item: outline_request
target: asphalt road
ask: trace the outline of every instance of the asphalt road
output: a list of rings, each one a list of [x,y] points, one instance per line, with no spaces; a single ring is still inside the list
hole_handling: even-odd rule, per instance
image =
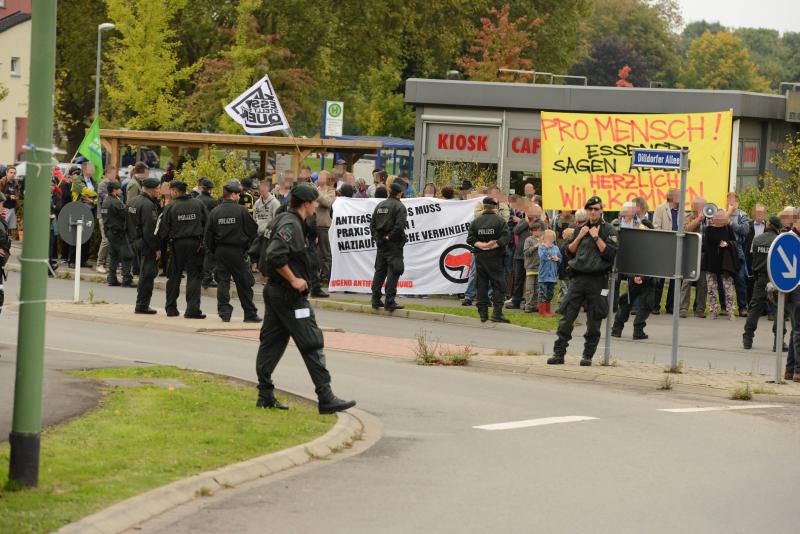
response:
[[[359,407],[381,418],[385,436],[365,453],[297,472],[294,476],[254,484],[193,503],[145,524],[140,532],[261,532],[274,529],[291,532],[650,532],[797,532],[796,495],[800,471],[800,407],[767,408],[754,410],[676,413],[658,410],[729,405],[732,401],[681,397],[672,392],[621,390],[532,377],[449,368],[434,368],[332,351],[327,355],[337,395],[359,400]],[[48,358],[57,359],[96,354],[112,359],[167,363],[253,379],[255,350],[253,342],[207,335],[151,331],[144,336],[139,328],[51,318],[47,322]],[[352,319],[364,331],[375,328],[390,336],[417,326],[414,321],[323,312],[320,321],[329,326],[344,326]],[[313,396],[313,388],[298,353],[291,348],[274,376],[278,385]],[[9,310],[0,319],[0,343],[15,343],[17,317]],[[443,335],[498,335],[496,331],[437,325]],[[95,289],[97,299],[133,298],[117,289]],[[483,430],[474,426],[533,420],[505,430]],[[51,281],[51,297],[70,292],[68,282]],[[554,425],[552,418],[578,417]],[[511,336],[504,332],[502,346],[509,346]]]

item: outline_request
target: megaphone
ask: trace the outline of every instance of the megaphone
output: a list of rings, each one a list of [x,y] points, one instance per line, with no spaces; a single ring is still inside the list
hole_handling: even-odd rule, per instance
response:
[[[718,213],[719,209],[714,203],[708,203],[703,206],[702,212],[706,218],[712,218]]]

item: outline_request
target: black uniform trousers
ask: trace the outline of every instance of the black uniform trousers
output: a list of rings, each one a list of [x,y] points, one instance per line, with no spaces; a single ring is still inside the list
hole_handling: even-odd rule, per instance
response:
[[[587,317],[584,350],[582,355],[586,358],[591,359],[596,351],[601,335],[600,328],[602,321],[608,314],[608,297],[601,294],[602,290],[607,289],[608,277],[606,273],[585,274],[575,272],[572,275],[564,311],[557,330],[557,339],[554,344],[554,356],[564,358],[569,342],[572,338],[574,323],[583,307],[586,309]]]
[[[319,250],[317,245],[309,240],[308,249],[308,255],[310,267],[310,278],[309,282],[312,293],[317,293],[321,291],[320,271]]]
[[[141,309],[148,308],[150,305],[155,279],[158,274],[158,264],[155,257],[155,254],[145,247],[143,240],[137,239],[134,243],[134,248],[139,260],[139,280],[137,288],[137,293],[136,308]]]
[[[475,273],[477,305],[479,309],[488,309],[489,301],[489,286],[492,290],[492,297],[494,306],[501,307],[504,301],[507,286],[504,269],[505,257],[500,255],[475,252],[474,256],[475,258]]]
[[[123,283],[132,283],[132,263],[133,257],[127,237],[124,234],[111,232],[107,234],[109,245],[109,260],[107,278],[107,282],[115,284],[118,282],[117,277],[117,270],[120,265],[122,266],[122,273]]]
[[[216,253],[212,253],[207,250],[204,256],[202,272],[202,285],[209,286],[215,279],[219,284],[220,279],[217,273],[217,262]],[[230,283],[230,279],[227,280],[228,286]]]
[[[513,275],[512,304],[516,306],[520,305],[523,297],[523,293],[525,286],[526,276],[526,272],[523,258],[513,258]],[[533,306],[534,303],[527,303],[528,306]]]
[[[187,307],[184,315],[196,315],[201,313],[200,305],[201,299],[201,273],[203,265],[203,255],[200,237],[179,238],[172,241],[172,253],[169,259],[168,270],[168,278],[166,286],[166,298],[165,311],[170,312],[178,312],[177,301],[180,291],[181,274],[186,271],[186,299]]]
[[[376,255],[374,276],[371,288],[372,294],[372,304],[379,303],[381,296],[381,289],[385,282],[385,287],[384,291],[386,298],[385,305],[389,306],[395,303],[398,281],[404,270],[403,245],[386,244],[378,248]]]
[[[316,323],[314,312],[305,296],[299,293],[287,284],[270,282],[264,286],[265,315],[260,334],[260,343],[257,355],[256,366],[260,396],[268,399],[272,397],[274,389],[272,374],[283,355],[291,337],[301,354],[318,395],[330,386],[331,378],[327,369],[323,350],[324,344],[323,334]]]
[[[791,330],[789,348],[785,370],[788,372],[793,372],[795,375],[800,374],[800,289],[796,289],[786,296],[790,310],[791,324]]]
[[[760,319],[768,303],[766,287],[769,281],[769,277],[767,271],[761,271],[755,274],[751,299],[749,305],[748,316],[745,323],[743,337],[752,341]],[[772,328],[774,335],[776,332],[776,326],[774,321]]]
[[[653,306],[654,297],[654,293],[652,285],[645,283],[636,285],[633,281],[633,276],[628,279],[628,286],[626,294],[620,295],[618,302],[618,306],[613,326],[613,330],[618,333],[621,333],[630,316],[632,310],[635,309],[636,313],[633,324],[635,333],[643,333],[645,327]]]
[[[257,309],[253,301],[253,288],[255,281],[245,257],[245,251],[241,247],[221,245],[215,250],[216,264],[215,276],[218,281],[217,296],[218,315],[222,318],[230,319],[233,309],[230,303],[230,281],[232,277],[246,319],[257,317]]]

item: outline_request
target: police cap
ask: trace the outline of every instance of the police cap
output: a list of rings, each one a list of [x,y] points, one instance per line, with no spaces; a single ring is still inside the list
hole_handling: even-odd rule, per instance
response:
[[[498,203],[494,198],[487,196],[483,198],[482,202],[484,206],[498,206]]]
[[[317,199],[319,195],[318,191],[313,186],[306,182],[300,182],[292,187],[291,192],[291,196],[305,202],[309,201],[313,201]]]
[[[779,217],[777,216],[771,216],[768,221],[770,225],[772,225],[774,228],[779,229],[783,226]]]
[[[107,185],[107,190],[110,192],[114,190],[118,190],[121,187],[119,183],[115,181],[109,181]]]
[[[404,182],[401,180],[396,180],[392,183],[391,187],[391,191],[394,193],[398,193],[403,192],[406,190],[406,186]]]
[[[224,191],[232,193],[242,193],[242,188],[240,184],[237,180],[233,180],[226,183],[223,187]]]
[[[157,188],[160,186],[160,182],[158,179],[154,178],[147,178],[142,181],[142,186],[145,188]],[[171,182],[171,187],[176,182]],[[184,191],[185,189],[185,184],[184,186]]]
[[[181,192],[185,193],[187,189],[187,185],[185,182],[178,180],[174,180],[170,182],[170,189],[175,189]]]
[[[214,183],[208,178],[202,178],[199,183],[200,186],[210,189],[214,189]]]
[[[602,201],[600,197],[596,196],[592,196],[587,200],[585,204],[584,209],[588,209],[589,207],[597,205],[601,205],[602,207]]]

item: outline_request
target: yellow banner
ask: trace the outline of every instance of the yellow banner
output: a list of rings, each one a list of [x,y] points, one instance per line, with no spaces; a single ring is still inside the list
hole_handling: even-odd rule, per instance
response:
[[[732,124],[732,111],[706,113],[668,114],[584,114],[549,112],[541,112],[543,204],[545,209],[575,210],[583,207],[587,199],[596,195],[603,200],[605,210],[618,211],[622,204],[640,196],[645,198],[651,211],[664,202],[669,189],[680,187],[680,171],[631,167],[631,153],[633,148],[647,148],[680,150],[683,146],[689,149],[690,170],[687,175],[687,210],[693,198],[700,197],[721,207],[725,206],[728,189]]]

